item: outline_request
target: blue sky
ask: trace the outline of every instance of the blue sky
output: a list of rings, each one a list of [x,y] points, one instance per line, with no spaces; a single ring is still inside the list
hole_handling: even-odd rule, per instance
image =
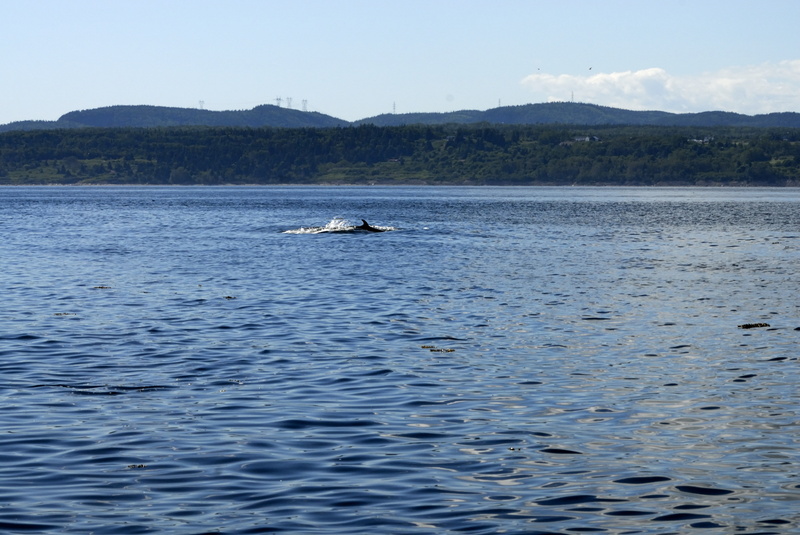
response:
[[[800,110],[800,1],[789,0],[291,0],[0,0],[0,124],[20,120],[54,120],[68,111],[121,104],[143,104],[223,110],[248,109],[260,104],[289,105],[352,120],[393,112],[440,112],[572,99],[614,107],[687,112],[723,110],[750,114]]]

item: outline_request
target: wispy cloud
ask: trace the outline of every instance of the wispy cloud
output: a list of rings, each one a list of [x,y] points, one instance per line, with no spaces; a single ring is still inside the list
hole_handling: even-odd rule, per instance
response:
[[[535,73],[524,78],[521,83],[530,90],[537,101],[565,101],[573,98],[578,101],[635,110],[659,110],[675,112],[693,112],[719,110],[753,114],[787,111],[800,111],[800,60],[789,60],[776,63],[765,63],[758,65],[733,67],[692,76],[675,76],[660,68],[652,68],[636,71],[588,74],[583,76]]]

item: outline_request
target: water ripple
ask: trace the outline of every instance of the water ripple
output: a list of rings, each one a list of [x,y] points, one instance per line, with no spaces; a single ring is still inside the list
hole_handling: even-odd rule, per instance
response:
[[[438,533],[468,531],[475,533],[789,533],[800,528],[800,518],[791,506],[796,498],[798,400],[794,379],[797,339],[795,272],[799,197],[793,189],[765,202],[721,191],[675,200],[678,191],[628,192],[639,200],[618,200],[601,192],[509,189],[263,189],[55,189],[11,188],[0,202],[7,225],[0,241],[6,306],[0,314],[0,531],[45,533]],[[372,220],[400,229],[377,235],[289,235],[278,232],[367,207]]]

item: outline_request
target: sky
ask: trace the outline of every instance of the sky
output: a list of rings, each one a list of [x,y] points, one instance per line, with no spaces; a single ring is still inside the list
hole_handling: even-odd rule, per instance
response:
[[[116,105],[150,105],[237,111],[267,104],[319,112],[350,121],[386,113],[443,112],[555,101],[583,102],[634,110],[689,112],[720,110],[750,114],[800,110],[800,0],[151,0],[0,0],[0,124],[22,120],[53,120],[70,111]]]

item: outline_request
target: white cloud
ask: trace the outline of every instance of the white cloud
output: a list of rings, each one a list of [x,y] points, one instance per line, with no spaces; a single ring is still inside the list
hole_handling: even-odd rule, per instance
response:
[[[660,68],[608,73],[598,73],[585,76],[566,75],[532,74],[524,78],[521,83],[531,91],[538,101],[568,101],[574,97],[575,101],[586,102],[632,110],[656,110],[676,112],[695,112],[717,110],[754,114],[787,111],[800,111],[800,60],[788,60],[775,63],[735,67],[689,76],[675,76]]]

